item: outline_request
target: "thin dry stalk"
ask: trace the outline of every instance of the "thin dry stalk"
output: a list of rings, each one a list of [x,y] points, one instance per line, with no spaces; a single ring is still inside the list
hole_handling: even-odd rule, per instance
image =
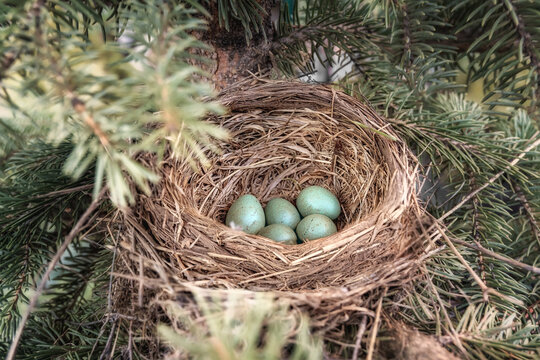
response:
[[[510,265],[523,270],[532,272],[536,274],[540,274],[540,268],[530,265],[524,263],[516,260],[494,252],[484,247],[478,243],[474,244],[471,244],[458,238],[453,238],[452,241],[463,246],[465,246],[483,253],[488,256],[495,258],[504,262]]]
[[[433,283],[425,265],[423,267],[423,271],[428,282],[432,290],[436,297],[447,324],[449,328],[448,332],[453,342],[458,348],[462,353],[463,355],[468,354],[464,347],[460,339],[459,335],[453,326],[452,321],[446,309],[446,307]]]
[[[540,228],[535,218],[535,216],[531,207],[521,188],[517,183],[513,182],[515,189],[521,204],[525,212],[531,228],[533,234],[536,241],[540,244]]]
[[[105,186],[99,194],[98,197],[94,199],[90,205],[82,215],[67,236],[49,263],[47,268],[27,307],[22,316],[13,339],[10,345],[6,360],[13,360],[25,326],[31,313],[37,304],[38,299],[42,294],[49,277],[64,253],[75,237],[86,225],[91,216],[100,204],[107,189]]]
[[[465,197],[456,205],[439,218],[439,222],[445,219],[456,211],[475,196],[493,183],[511,168],[515,165],[529,152],[533,150],[540,145],[540,137],[530,145],[507,165],[503,170],[496,174],[485,183]],[[538,132],[531,137],[532,140],[538,136]]]
[[[382,304],[384,296],[386,295],[387,289],[385,289],[382,296],[380,298],[377,306],[376,313],[372,330],[371,331],[366,360],[370,360],[374,357],[373,356],[375,345],[375,341],[377,336],[379,324],[381,316]]]
[[[361,340],[366,329],[367,321],[367,316],[363,316],[362,320],[357,333],[355,345],[352,357],[351,359],[353,360],[357,360],[358,358],[359,352],[361,345]]]
[[[470,266],[460,253],[456,248],[450,239],[445,233],[441,226],[437,223],[435,223],[436,227],[440,232],[442,236],[456,256],[467,270],[481,289],[483,294],[483,298],[485,302],[489,302],[489,294],[492,294],[518,305],[524,306],[524,303],[520,300],[503,294],[492,288],[488,287]],[[478,247],[477,250],[481,250]]]

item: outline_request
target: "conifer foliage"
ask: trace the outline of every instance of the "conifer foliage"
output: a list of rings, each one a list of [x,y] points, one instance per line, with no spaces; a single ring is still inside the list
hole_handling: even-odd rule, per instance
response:
[[[417,281],[407,288],[390,290],[382,303],[386,315],[433,338],[460,357],[474,359],[537,359],[540,355],[540,134],[540,0],[162,0],[156,1],[134,0],[5,0],[0,3],[0,265],[0,355],[5,356],[16,335],[18,325],[39,283],[46,283],[26,324],[16,352],[19,359],[143,357],[150,352],[148,340],[139,338],[127,319],[110,311],[116,245],[113,234],[96,225],[108,212],[134,204],[133,191],[149,192],[149,184],[158,181],[158,176],[136,158],[141,153],[155,153],[158,161],[167,149],[177,157],[207,163],[206,151],[216,151],[212,139],[226,139],[230,134],[201,120],[207,115],[225,112],[213,99],[212,71],[204,72],[215,59],[207,57],[230,34],[235,35],[235,46],[245,48],[259,66],[234,69],[242,76],[262,69],[275,77],[297,78],[315,71],[317,62],[334,71],[334,86],[369,102],[406,140],[421,163],[419,190],[427,211],[447,230],[431,244]],[[318,341],[303,327],[299,358],[333,352],[344,357],[369,355],[365,336],[355,347],[357,328],[345,329],[341,348]],[[73,238],[50,277],[42,279],[48,265],[90,204],[105,187],[108,195]],[[178,352],[194,356],[221,358],[177,338],[164,326],[160,331]],[[249,348],[251,358],[278,358],[295,346],[277,340],[278,350]],[[265,305],[279,315],[266,314],[268,322],[277,324],[287,313],[264,299]],[[381,325],[379,345],[392,333],[388,322]],[[246,329],[259,332],[262,323],[246,321]],[[210,335],[194,327],[193,336],[203,340]]]

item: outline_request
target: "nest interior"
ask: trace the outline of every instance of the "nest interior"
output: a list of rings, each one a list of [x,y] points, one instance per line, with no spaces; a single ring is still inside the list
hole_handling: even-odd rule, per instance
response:
[[[127,278],[140,276],[142,263],[146,278],[161,279],[168,289],[166,296],[178,298],[192,286],[203,288],[240,288],[255,291],[270,291],[319,313],[319,320],[360,309],[368,312],[371,296],[381,289],[402,284],[413,277],[423,245],[419,222],[422,215],[415,196],[416,177],[414,157],[387,123],[365,104],[343,93],[322,85],[256,79],[227,89],[220,96],[220,100],[229,110],[228,114],[207,120],[229,130],[230,139],[218,144],[220,152],[209,154],[210,166],[204,167],[170,157],[158,168],[163,180],[155,186],[151,195],[139,195],[138,206],[122,216],[122,271]],[[338,232],[332,236],[298,245],[285,245],[230,229],[223,224],[228,207],[242,194],[252,193],[265,205],[272,197],[282,197],[294,203],[300,190],[310,185],[320,185],[334,192],[340,201],[343,212],[337,220]]]

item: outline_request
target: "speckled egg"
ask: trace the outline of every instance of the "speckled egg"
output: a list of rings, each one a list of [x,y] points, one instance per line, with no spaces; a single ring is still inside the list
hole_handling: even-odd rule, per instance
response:
[[[336,226],[332,220],[328,217],[324,215],[318,214],[307,215],[304,219],[303,218],[297,226],[296,231],[298,238],[302,241],[306,241],[313,240],[325,237],[333,234],[337,232]]]
[[[249,234],[257,234],[265,225],[265,216],[264,211],[260,203],[255,196],[248,194],[240,197],[232,204],[226,216],[226,225],[245,232]]]
[[[335,195],[325,188],[318,186],[311,186],[302,190],[298,196],[296,202],[296,206],[303,217],[314,214],[319,214],[324,215],[333,220],[337,218],[341,212],[341,210],[339,202]]]
[[[268,238],[281,243],[288,244],[292,245],[297,243],[297,237],[295,232],[289,227],[285,225],[281,224],[273,224],[263,228],[263,229],[259,231],[258,235]]]
[[[294,230],[300,221],[300,215],[298,211],[294,205],[288,201],[282,198],[275,198],[270,200],[265,207],[266,225],[277,224],[282,224],[287,226]]]

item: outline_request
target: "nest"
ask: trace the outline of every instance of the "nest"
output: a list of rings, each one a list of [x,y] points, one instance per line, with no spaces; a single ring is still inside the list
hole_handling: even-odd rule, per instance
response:
[[[209,155],[210,166],[204,167],[168,157],[157,170],[163,177],[150,196],[139,195],[136,207],[119,217],[121,243],[118,273],[125,281],[118,283],[124,290],[116,305],[123,309],[145,308],[149,297],[187,302],[192,289],[244,289],[250,292],[270,292],[280,299],[287,299],[293,307],[308,312],[316,328],[329,330],[345,322],[356,322],[362,315],[374,316],[373,310],[383,291],[404,284],[415,275],[423,247],[420,222],[421,212],[416,199],[416,162],[404,142],[400,140],[389,124],[364,103],[328,86],[256,79],[236,85],[222,92],[219,99],[230,110],[227,115],[207,119],[230,131],[230,139],[218,144],[221,151]],[[320,185],[332,191],[340,201],[343,212],[336,221],[339,232],[331,236],[297,245],[284,245],[262,237],[233,230],[223,224],[227,210],[240,195],[251,193],[264,205],[274,197],[282,197],[294,203],[299,191],[310,185]]]

